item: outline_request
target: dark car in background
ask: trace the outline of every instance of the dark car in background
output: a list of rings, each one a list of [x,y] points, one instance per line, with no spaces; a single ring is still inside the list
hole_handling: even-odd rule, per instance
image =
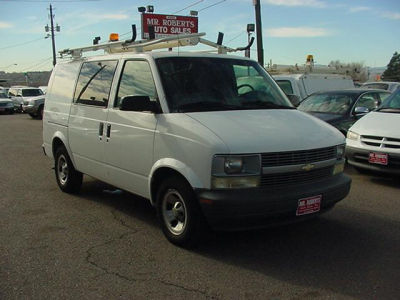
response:
[[[306,112],[320,119],[325,121],[335,127],[345,135],[346,135],[348,130],[356,121],[369,112],[375,110],[381,103],[385,99],[390,95],[390,92],[383,90],[364,88],[365,89],[357,88],[358,89],[336,90],[314,93],[301,102],[302,103],[298,106],[298,110]]]

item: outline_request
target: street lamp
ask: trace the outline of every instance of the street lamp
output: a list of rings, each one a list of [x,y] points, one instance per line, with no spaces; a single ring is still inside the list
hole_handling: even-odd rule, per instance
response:
[[[252,33],[254,33],[255,29],[255,25],[253,24],[247,24],[248,43],[250,43]],[[248,49],[246,49],[245,54],[246,57],[250,58],[250,48]]]

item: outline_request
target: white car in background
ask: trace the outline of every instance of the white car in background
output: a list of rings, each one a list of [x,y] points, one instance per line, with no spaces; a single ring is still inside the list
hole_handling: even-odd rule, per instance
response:
[[[360,170],[368,170],[377,171],[390,174],[395,174],[400,175],[400,88],[386,99],[378,109],[368,114],[354,124],[349,130],[347,135],[346,154],[349,164]]]
[[[386,90],[390,92],[394,92],[396,89],[400,87],[400,83],[398,82],[380,81],[376,82],[367,82],[365,83],[360,87],[364,88],[381,89]]]
[[[17,86],[12,86],[9,90],[8,94],[14,104],[14,110],[18,112],[23,112],[23,105],[27,105],[27,101],[28,102],[35,99],[44,99],[44,94],[42,90],[38,88],[33,87]]]

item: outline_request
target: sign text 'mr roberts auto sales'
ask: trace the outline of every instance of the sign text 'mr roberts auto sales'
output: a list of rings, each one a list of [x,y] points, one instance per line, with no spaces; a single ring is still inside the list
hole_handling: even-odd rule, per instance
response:
[[[149,26],[154,26],[155,37],[158,38],[179,34],[187,34],[198,33],[198,17],[184,16],[165,15],[144,13],[142,15],[142,38],[145,39],[149,37]]]

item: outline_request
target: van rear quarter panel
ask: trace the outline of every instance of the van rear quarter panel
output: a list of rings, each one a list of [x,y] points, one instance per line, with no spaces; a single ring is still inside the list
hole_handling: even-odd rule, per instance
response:
[[[70,108],[73,98],[76,81],[78,76],[81,63],[81,61],[71,61],[69,62],[57,64],[52,73],[48,90],[46,95],[44,116],[43,123],[43,135],[44,145],[46,152],[49,156],[52,156],[52,142],[55,137],[60,138],[64,143],[68,151],[69,149],[67,142],[68,138],[68,129],[67,131]]]

